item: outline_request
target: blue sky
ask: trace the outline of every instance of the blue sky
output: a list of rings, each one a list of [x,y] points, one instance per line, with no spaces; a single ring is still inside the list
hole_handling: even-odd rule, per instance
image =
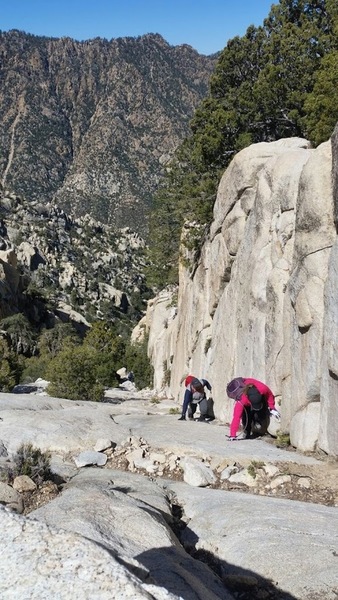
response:
[[[273,3],[278,5],[278,0],[3,0],[1,4],[0,19],[0,31],[18,29],[29,33],[54,37],[68,36],[77,40],[91,39],[95,37],[112,38],[129,36],[133,37],[149,33],[159,33],[172,45],[189,44],[202,54],[210,54],[223,49],[229,39],[237,35],[243,36],[249,24],[260,25],[268,14]]]

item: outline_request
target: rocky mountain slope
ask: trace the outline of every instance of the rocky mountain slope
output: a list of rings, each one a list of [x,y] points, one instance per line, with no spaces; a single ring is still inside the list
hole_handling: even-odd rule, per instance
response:
[[[136,321],[144,309],[144,300],[148,291],[145,282],[145,242],[138,234],[127,228],[121,230],[95,221],[88,215],[75,219],[53,204],[33,200],[29,202],[12,193],[0,189],[0,319],[21,311],[38,327],[53,319],[55,313],[63,320],[70,316],[83,325],[97,318],[125,321],[126,325]]]
[[[77,217],[88,214],[102,222],[120,227],[130,226],[140,232],[146,232],[146,217],[155,188],[169,158],[188,132],[188,123],[194,110],[207,93],[209,78],[216,60],[215,56],[201,56],[188,45],[172,47],[160,35],[150,34],[138,38],[96,39],[80,42],[67,38],[55,39],[35,36],[14,30],[7,33],[0,32],[0,180],[5,187],[31,200],[54,203]]]

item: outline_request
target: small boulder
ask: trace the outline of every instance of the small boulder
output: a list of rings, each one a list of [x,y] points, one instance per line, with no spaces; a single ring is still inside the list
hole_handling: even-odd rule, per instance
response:
[[[0,504],[4,505],[8,508],[16,512],[21,514],[24,509],[23,500],[19,492],[14,489],[10,486],[0,481]]]
[[[35,483],[31,478],[26,475],[22,475],[15,477],[13,484],[13,488],[17,491],[22,493],[25,492],[33,491],[38,487]]]
[[[97,452],[101,452],[108,449],[112,447],[112,441],[107,438],[105,439],[98,439],[94,447],[94,451]]]
[[[104,453],[92,451],[85,451],[80,453],[77,457],[73,458],[75,463],[78,468],[83,467],[90,465],[104,466],[107,461],[107,457]]]
[[[211,468],[205,464],[198,460],[190,457],[186,457],[182,463],[184,471],[184,481],[190,485],[196,487],[205,487],[215,482],[216,478]]]

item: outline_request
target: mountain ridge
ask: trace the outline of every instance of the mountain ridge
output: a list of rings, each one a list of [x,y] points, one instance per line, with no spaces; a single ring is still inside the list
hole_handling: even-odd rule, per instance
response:
[[[171,46],[158,34],[148,34],[134,38],[117,38],[110,41],[98,38],[78,42],[69,38],[46,38],[14,30],[0,33],[0,73],[3,83],[0,93],[0,173],[3,186],[29,199],[52,201],[77,217],[88,213],[95,219],[120,227],[130,226],[144,235],[147,229],[147,217],[158,182],[176,148],[189,133],[189,121],[195,109],[207,93],[209,79],[216,61],[215,56],[202,56],[189,45]]]

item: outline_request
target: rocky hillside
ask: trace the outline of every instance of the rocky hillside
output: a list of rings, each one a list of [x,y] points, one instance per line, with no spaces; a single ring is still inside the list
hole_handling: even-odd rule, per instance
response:
[[[121,230],[97,222],[87,215],[76,219],[71,217],[55,205],[35,200],[28,202],[14,194],[0,190],[0,319],[21,311],[38,327],[53,319],[55,314],[63,320],[71,318],[84,324],[98,318],[123,321],[128,325],[139,317],[144,309],[144,300],[149,292],[146,287],[144,273],[145,268],[144,241],[138,234],[127,228]]]
[[[146,232],[146,217],[155,188],[169,158],[188,132],[188,123],[194,110],[207,93],[209,78],[217,58],[200,55],[188,45],[172,47],[161,36],[150,34],[138,38],[100,39],[78,42],[68,38],[55,39],[35,36],[14,30],[7,33],[0,32],[0,180],[4,186],[32,201],[52,202],[76,217],[88,214],[102,222],[120,227],[130,226],[141,233]]]

